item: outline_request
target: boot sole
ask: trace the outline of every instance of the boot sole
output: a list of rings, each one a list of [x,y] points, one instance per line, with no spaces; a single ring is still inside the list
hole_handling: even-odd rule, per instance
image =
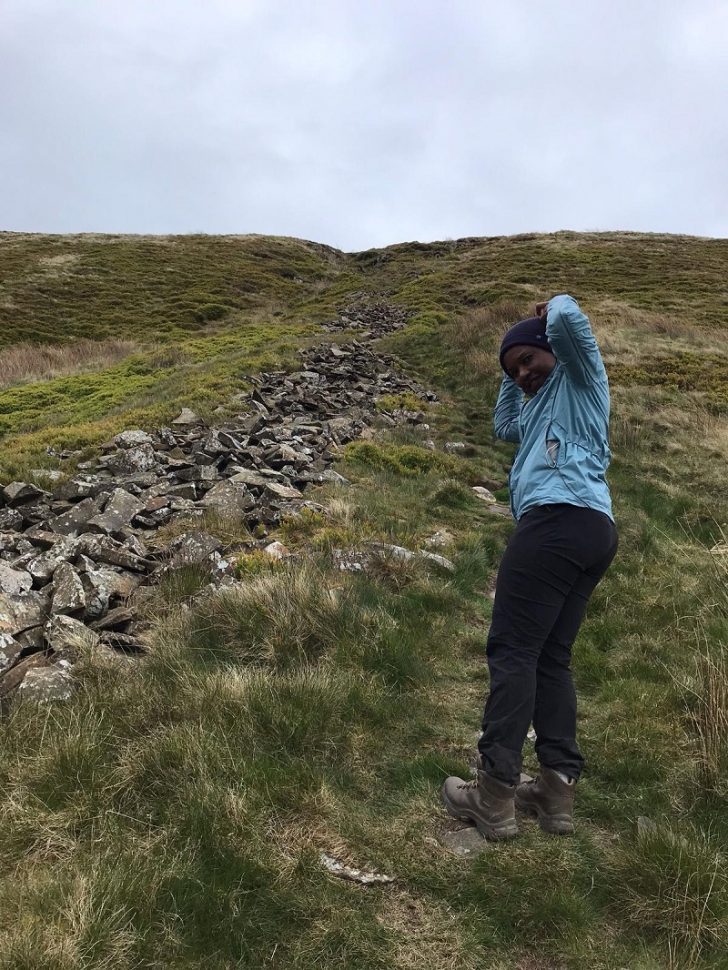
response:
[[[516,794],[514,801],[517,809],[523,813],[533,817],[537,818],[541,830],[549,834],[566,835],[574,834],[574,827],[573,820],[570,816],[561,814],[557,815],[550,815],[546,813],[537,805],[523,800]]]
[[[441,801],[450,816],[456,819],[474,824],[481,836],[490,841],[500,841],[515,837],[519,834],[516,821],[514,820],[495,825],[484,821],[473,815],[458,812],[449,802],[445,794],[441,791]]]

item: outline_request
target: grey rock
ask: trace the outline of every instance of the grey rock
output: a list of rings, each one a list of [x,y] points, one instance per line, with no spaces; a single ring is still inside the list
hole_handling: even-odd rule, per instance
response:
[[[0,593],[0,633],[8,633],[16,637],[25,630],[40,625],[44,620],[49,606],[49,597],[43,592],[31,591],[21,595],[16,595]]]
[[[54,495],[55,499],[75,500],[95,497],[102,492],[109,489],[109,477],[105,473],[103,477],[98,475],[67,479],[54,489]]]
[[[67,659],[76,659],[77,654],[84,649],[93,649],[100,641],[100,636],[79,620],[66,615],[58,614],[51,617],[45,627],[45,640],[55,653],[63,656]]]
[[[130,448],[121,448],[107,459],[107,467],[114,473],[123,475],[148,472],[154,469],[158,464],[156,454],[151,444],[141,444]]]
[[[121,570],[116,570],[108,566],[98,565],[86,556],[81,555],[77,559],[78,570],[87,595],[87,615],[92,618],[100,616],[105,612],[109,605],[110,600],[126,600],[139,585],[141,581],[141,575]]]
[[[431,536],[425,540],[425,545],[431,548],[442,548],[453,544],[455,540],[453,535],[445,529],[437,531]]]
[[[38,499],[46,494],[40,489],[32,484],[17,481],[10,483],[2,489],[2,495],[6,502],[10,506],[14,506]]]
[[[243,482],[228,480],[214,485],[206,494],[199,504],[205,508],[213,510],[223,516],[233,518],[240,517],[247,511],[254,507],[256,501],[248,488]]]
[[[441,844],[450,852],[461,857],[474,857],[488,849],[488,842],[482,838],[474,825],[443,833],[440,837]]]
[[[140,429],[127,430],[116,435],[113,440],[114,444],[119,448],[129,449],[142,445],[153,445],[154,442],[152,436]]]
[[[241,469],[231,476],[229,481],[237,483],[243,483],[249,486],[253,486],[261,488],[265,487],[269,479],[258,472],[251,469]]]
[[[49,659],[43,653],[37,653],[30,656],[25,657],[17,662],[3,674],[0,677],[0,702],[3,702],[17,691],[18,687],[30,670],[35,668],[49,666]]]
[[[142,504],[137,497],[122,489],[117,487],[111,495],[102,513],[94,516],[88,520],[87,527],[88,531],[110,534],[117,533],[123,526],[128,524],[137,512],[141,510]]]
[[[103,502],[96,498],[88,497],[81,501],[70,510],[58,516],[50,521],[49,525],[54,532],[64,535],[74,535],[86,531],[86,527],[90,519],[97,515]]]
[[[195,412],[188,408],[182,408],[180,413],[172,422],[173,425],[178,426],[186,426],[202,424],[202,420]]]
[[[14,569],[0,562],[0,592],[12,594],[21,594],[26,592],[31,589],[33,582],[33,578],[27,571]]]
[[[497,500],[490,490],[482,486],[476,486],[471,489],[475,495],[484,501],[491,504],[495,504]]]
[[[7,633],[0,633],[0,675],[8,669],[19,659],[23,646],[11,635]]]
[[[198,564],[202,563],[222,547],[222,543],[216,538],[207,533],[194,531],[185,533],[179,536],[170,544],[169,549],[171,556],[169,563],[170,568],[178,568],[182,566]]]
[[[123,630],[136,618],[136,611],[125,606],[115,608],[108,613],[102,618],[94,622],[92,626],[94,630]]]
[[[443,556],[426,551],[420,551],[419,555],[427,560],[435,563],[449,572],[455,572],[456,567],[452,561]]]
[[[78,543],[74,538],[62,538],[48,550],[31,558],[26,566],[36,586],[42,586],[50,581],[61,562],[66,561],[73,557]]]
[[[51,612],[55,614],[59,613],[67,614],[84,611],[86,605],[86,594],[80,578],[73,566],[64,562],[57,567],[53,580],[53,596],[51,604]]]
[[[292,486],[281,484],[277,482],[270,481],[265,484],[265,491],[276,498],[289,499],[293,499],[302,498],[302,494],[299,490]]]
[[[9,508],[0,509],[0,530],[15,531],[20,531],[24,523],[23,518],[17,510]]]
[[[152,571],[157,566],[154,562],[135,555],[111,538],[88,534],[79,537],[79,551],[96,562],[118,566],[124,569],[143,573]]]
[[[66,661],[60,661],[57,665],[46,667],[38,667],[28,670],[18,687],[16,701],[22,702],[45,703],[56,701],[68,700],[73,692],[74,683],[70,670],[70,664]]]
[[[179,469],[175,474],[177,479],[182,482],[212,483],[220,479],[220,474],[216,466],[212,465],[196,465]]]
[[[320,481],[330,483],[343,487],[346,487],[350,485],[350,481],[334,470],[329,468],[320,473]]]
[[[37,477],[45,478],[48,482],[57,483],[64,479],[64,473],[56,469],[33,469],[31,473],[34,477],[39,476]]]

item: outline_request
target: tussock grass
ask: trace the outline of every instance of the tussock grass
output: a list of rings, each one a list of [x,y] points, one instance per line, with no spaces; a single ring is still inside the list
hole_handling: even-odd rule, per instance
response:
[[[132,341],[111,338],[103,341],[82,339],[66,344],[40,346],[27,343],[19,343],[0,351],[0,387],[7,387],[16,384],[44,380],[108,367],[139,351],[139,345]]]
[[[687,825],[649,825],[625,851],[616,871],[621,879],[621,914],[623,918],[667,940],[673,953],[681,957],[681,966],[695,966],[704,947],[725,953],[728,943],[728,880],[725,873],[726,857],[706,832]]]

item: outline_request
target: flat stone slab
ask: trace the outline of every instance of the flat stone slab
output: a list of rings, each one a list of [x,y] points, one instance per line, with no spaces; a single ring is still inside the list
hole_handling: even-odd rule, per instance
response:
[[[481,837],[475,826],[467,826],[456,830],[444,832],[439,839],[444,848],[456,855],[463,857],[475,857],[488,849],[488,841]]]

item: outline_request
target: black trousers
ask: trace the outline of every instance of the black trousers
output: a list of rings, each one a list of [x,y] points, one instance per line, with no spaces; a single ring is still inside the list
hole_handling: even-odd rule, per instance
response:
[[[487,773],[511,785],[519,781],[522,750],[531,722],[536,732],[536,752],[540,764],[578,779],[584,762],[576,742],[576,696],[570,667],[572,646],[584,616],[587,601],[613,559],[617,548],[617,534],[613,522],[602,512],[564,504],[540,506],[526,513],[518,522],[499,567],[492,621],[486,647],[490,676],[490,691],[485,705],[479,749],[482,765]]]

